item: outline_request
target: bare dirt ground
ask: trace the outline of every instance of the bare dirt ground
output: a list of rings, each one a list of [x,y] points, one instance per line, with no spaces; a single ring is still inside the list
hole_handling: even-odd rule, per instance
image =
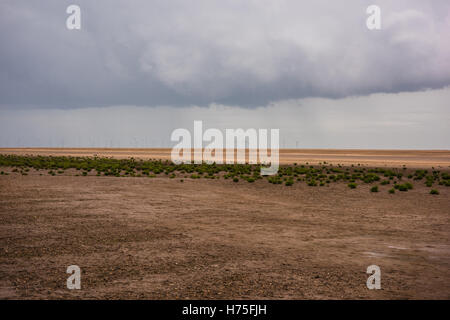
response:
[[[439,186],[440,195],[429,195],[429,189],[419,182],[409,192],[389,194],[390,185],[381,186],[378,193],[369,193],[370,183],[351,190],[343,183],[332,184],[328,187],[309,187],[303,183],[288,187],[270,184],[262,180],[253,183],[203,179],[199,180],[159,178],[75,176],[68,170],[61,176],[40,175],[32,169],[26,177],[14,172],[0,177],[0,298],[21,299],[228,299],[450,299],[450,188]],[[76,264],[81,267],[81,290],[67,290],[66,285],[66,267]],[[373,263],[381,268],[381,290],[368,290],[366,268]]]

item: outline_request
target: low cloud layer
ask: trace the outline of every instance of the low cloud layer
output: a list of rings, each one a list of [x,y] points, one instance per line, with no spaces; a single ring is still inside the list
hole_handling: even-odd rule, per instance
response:
[[[443,89],[411,93],[385,94],[376,94],[363,97],[351,97],[339,99],[313,98],[280,101],[263,107],[251,108],[213,104],[206,108],[195,106],[182,108],[172,107],[155,107],[121,106],[102,108],[14,110],[10,109],[0,110],[0,147],[173,147],[176,143],[170,141],[172,130],[179,128],[185,128],[193,132],[193,120],[202,120],[204,128],[217,128],[223,131],[228,128],[280,129],[280,148],[368,148],[395,149],[450,149],[449,137],[450,133],[450,110],[447,105],[450,100],[450,88]]]
[[[269,0],[247,1],[236,0],[154,1],[80,0],[76,2],[81,8],[82,26],[80,31],[70,31],[65,28],[66,8],[72,1],[51,0],[39,1],[3,0],[0,6],[0,108],[25,110],[49,108],[61,109],[98,107],[119,105],[184,107],[194,105],[205,106],[217,104],[251,107],[264,106],[274,102],[314,97],[331,98],[443,88],[450,84],[450,3],[446,0],[424,1],[418,0],[398,1],[378,0],[382,15],[382,30],[370,31],[365,27],[367,1],[323,1]],[[402,111],[407,107],[400,101]]]

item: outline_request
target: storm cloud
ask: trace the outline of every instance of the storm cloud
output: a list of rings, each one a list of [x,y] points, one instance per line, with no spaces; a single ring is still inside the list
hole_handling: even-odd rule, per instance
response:
[[[178,128],[185,128],[193,132],[193,124],[195,120],[202,120],[205,128],[216,128],[224,132],[228,128],[280,128],[280,148],[332,148],[425,149],[450,149],[450,111],[447,104],[450,99],[450,87],[443,89],[404,93],[374,94],[365,96],[336,99],[320,98],[310,98],[278,101],[264,107],[246,108],[235,106],[212,104],[207,107],[194,106],[186,107],[161,107],[123,106],[67,109],[63,110],[53,109],[0,109],[0,147],[136,147],[140,148],[157,147],[173,147],[176,143],[170,140],[172,131]]]
[[[378,93],[392,93],[442,88],[450,85],[450,2],[446,0],[424,1],[417,0],[399,1],[379,0],[375,3],[381,7],[382,29],[371,31],[366,28],[366,9],[373,1],[339,1],[235,0],[157,1],[79,0],[74,3],[81,7],[81,30],[67,30],[66,25],[66,9],[73,1],[50,0],[40,1],[3,0],[0,5],[0,108],[29,110],[46,108],[69,109],[124,105],[185,107],[223,104],[244,107],[264,106],[276,101],[311,98],[341,98]]]

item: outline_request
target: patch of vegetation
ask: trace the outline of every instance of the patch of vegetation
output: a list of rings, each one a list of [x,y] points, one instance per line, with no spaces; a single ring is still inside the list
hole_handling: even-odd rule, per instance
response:
[[[413,189],[412,180],[425,180],[425,185],[431,187],[436,183],[443,186],[450,186],[450,170],[413,170],[404,168],[371,168],[358,165],[344,167],[340,164],[334,166],[325,162],[314,165],[309,163],[284,166],[280,166],[277,174],[272,176],[260,176],[261,165],[251,164],[197,164],[191,163],[178,165],[166,160],[143,160],[131,158],[127,159],[122,159],[91,157],[67,157],[0,155],[0,167],[9,167],[13,173],[18,173],[25,175],[32,169],[53,175],[65,173],[70,175],[69,169],[75,169],[73,174],[80,177],[93,176],[91,175],[110,177],[147,177],[151,178],[162,177],[172,179],[176,178],[207,179],[216,180],[222,178],[238,182],[242,180],[253,183],[260,179],[264,179],[273,185],[281,184],[292,186],[295,182],[304,183],[308,186],[328,186],[333,183],[345,183],[349,188],[354,189],[361,183],[372,183],[379,182],[380,186],[392,184],[394,187],[387,192],[393,193],[396,189],[400,191],[407,191]],[[0,172],[1,176],[9,174],[4,170]],[[375,186],[370,189],[375,191]],[[402,179],[407,180],[401,183]]]
[[[274,184],[281,184],[282,182],[281,178],[277,176],[271,176],[268,178],[268,182]]]
[[[349,183],[348,186],[349,188],[354,189],[358,186],[357,185],[356,183]]]

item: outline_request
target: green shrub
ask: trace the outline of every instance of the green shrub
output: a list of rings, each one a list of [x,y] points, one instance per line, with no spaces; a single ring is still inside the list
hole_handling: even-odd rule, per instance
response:
[[[236,176],[234,179],[233,177],[233,182],[237,183],[238,181],[239,183],[239,180]]]
[[[373,182],[381,180],[380,179],[380,177],[373,173],[368,173],[363,177],[363,180],[365,183],[369,183]]]
[[[309,186],[313,186],[311,187],[316,186],[317,186],[317,182],[314,180],[310,180],[312,181],[309,181],[307,185]]]
[[[439,191],[435,189],[432,189],[430,192],[430,194],[435,195],[439,195]]]
[[[390,194],[394,194],[395,193],[395,189],[393,188],[388,191]]]
[[[358,186],[357,185],[356,183],[349,183],[348,186],[349,188],[354,189]]]
[[[378,191],[378,186],[374,186],[369,190],[372,192],[378,192],[379,190]]]
[[[413,185],[411,183],[407,182],[408,183],[400,184],[396,184],[394,187],[394,188],[404,192],[409,190],[412,189],[413,189]]]
[[[274,184],[281,184],[282,182],[281,178],[278,176],[272,176],[268,178],[268,182]]]

